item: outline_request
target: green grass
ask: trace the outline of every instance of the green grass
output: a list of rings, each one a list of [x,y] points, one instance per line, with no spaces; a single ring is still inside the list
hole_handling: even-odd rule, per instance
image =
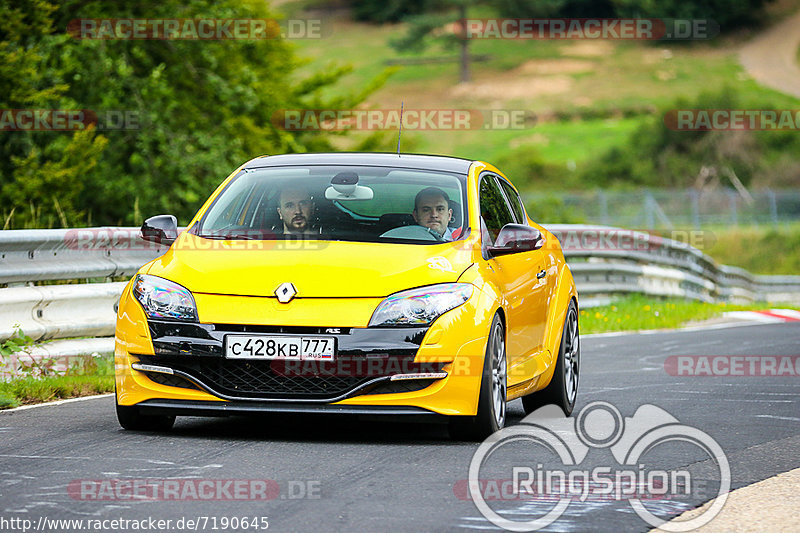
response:
[[[114,373],[113,360],[109,357],[95,359],[87,356],[82,363],[73,366],[63,375],[50,375],[42,377],[37,377],[30,375],[22,375],[8,381],[0,382],[0,409],[8,409],[23,405],[40,403],[57,400],[112,392],[114,388]]]
[[[640,295],[632,295],[620,299],[609,305],[580,310],[580,331],[585,334],[618,331],[628,331],[662,329],[670,329],[720,316],[727,311],[767,309],[776,306],[763,303],[757,303],[746,305],[714,304],[678,299],[655,299]]]
[[[404,132],[402,142],[404,151],[411,147],[417,151],[443,154],[495,162],[510,154],[515,148],[526,147],[536,151],[546,161],[553,164],[564,165],[570,161],[580,163],[600,155],[610,148],[624,142],[630,133],[639,125],[640,119],[636,118],[619,119],[555,122],[545,122],[523,130],[472,130],[460,132],[425,131]]]
[[[20,405],[41,403],[50,401],[112,392],[114,388],[114,376],[57,376],[41,378],[27,378],[17,379],[7,382],[0,383],[0,409],[6,409],[16,407]]]
[[[573,160],[577,165],[615,146],[622,146],[637,125],[650,116],[642,111],[673,107],[676,98],[694,99],[701,92],[716,91],[727,85],[736,89],[743,107],[796,108],[799,100],[758,85],[744,73],[736,54],[744,35],[734,34],[702,43],[576,42],[481,39],[472,42],[471,54],[492,56],[489,61],[473,64],[473,84],[458,86],[458,63],[398,66],[384,86],[368,98],[367,107],[383,109],[398,109],[402,100],[407,108],[436,109],[526,109],[543,119],[532,128],[523,130],[411,131],[404,132],[403,150],[452,155],[494,161],[515,147],[527,147],[540,153],[545,162],[561,165]],[[295,41],[299,56],[310,59],[303,72],[309,73],[331,64],[351,64],[354,71],[329,90],[328,95],[345,95],[362,89],[387,69],[386,60],[408,57],[455,56],[455,51],[445,51],[432,46],[420,54],[400,54],[388,45],[390,39],[404,34],[404,24],[375,25],[352,22],[342,17],[327,20],[332,33],[325,39]],[[585,120],[584,112],[629,117],[612,120]],[[363,135],[355,134],[341,140],[343,150],[355,144]],[[561,117],[578,114],[578,120],[557,120]],[[387,132],[387,139],[396,138],[395,132]]]
[[[800,223],[775,226],[748,226],[720,229],[708,229],[709,243],[702,251],[719,263],[743,268],[753,274],[772,275],[800,275]]]

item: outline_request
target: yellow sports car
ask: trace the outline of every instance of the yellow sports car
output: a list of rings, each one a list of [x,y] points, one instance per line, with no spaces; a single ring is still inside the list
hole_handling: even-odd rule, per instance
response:
[[[171,246],[163,256],[143,266],[122,293],[117,319],[115,355],[117,416],[122,428],[138,430],[170,429],[177,415],[214,416],[267,412],[415,415],[442,418],[457,438],[482,438],[505,426],[507,401],[521,397],[526,412],[548,403],[558,404],[568,416],[575,405],[580,368],[577,295],[573,278],[555,236],[529,219],[516,189],[500,171],[487,163],[448,157],[398,154],[339,153],[266,156],[248,161],[223,182],[180,235],[173,215],[154,216],[143,223],[142,238]]]

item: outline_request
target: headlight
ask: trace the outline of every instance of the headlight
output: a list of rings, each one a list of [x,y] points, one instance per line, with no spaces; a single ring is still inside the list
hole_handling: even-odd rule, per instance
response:
[[[369,326],[428,325],[442,314],[463,304],[471,297],[473,290],[473,285],[464,283],[450,283],[430,286],[401,292],[390,296],[380,303],[369,322]]]
[[[197,314],[196,305],[192,295],[187,289],[176,283],[159,277],[147,275],[137,275],[133,285],[133,293],[144,309],[149,318],[167,318],[183,320],[197,321]]]

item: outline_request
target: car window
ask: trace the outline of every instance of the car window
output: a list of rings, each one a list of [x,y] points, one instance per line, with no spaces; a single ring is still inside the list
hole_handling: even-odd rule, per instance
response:
[[[509,183],[504,180],[498,179],[505,193],[514,214],[516,222],[520,224],[527,224],[527,222],[522,204],[518,194]]]
[[[488,242],[485,244],[490,245],[494,243],[502,227],[509,223],[514,223],[515,219],[504,198],[494,176],[487,174],[482,177],[480,189],[480,210],[483,224],[487,233]]]
[[[305,238],[373,242],[393,242],[415,244],[434,244],[464,238],[467,233],[464,226],[467,222],[465,176],[439,171],[383,167],[333,166],[279,167],[248,170],[232,180],[204,213],[195,232],[202,237],[231,240],[278,240],[286,238]]]

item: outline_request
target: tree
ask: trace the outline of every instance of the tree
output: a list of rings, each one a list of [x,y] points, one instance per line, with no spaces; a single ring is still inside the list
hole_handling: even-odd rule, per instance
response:
[[[0,89],[3,108],[83,109],[126,112],[137,121],[130,128],[70,133],[0,131],[0,214],[14,212],[14,225],[76,224],[80,219],[103,224],[139,224],[140,214],[171,213],[186,221],[225,175],[246,160],[261,154],[331,149],[327,134],[319,131],[287,132],[273,124],[273,113],[286,109],[353,108],[371,90],[335,99],[325,99],[321,93],[349,70],[339,66],[301,78],[296,71],[300,63],[286,40],[108,40],[78,39],[66,34],[67,25],[75,18],[220,19],[274,19],[265,2],[245,0],[135,0],[119,4],[90,0],[15,0],[0,5]]]
[[[426,10],[429,0],[352,0],[351,3],[353,9],[353,13],[356,20],[366,21],[379,23],[394,22],[398,22],[407,16],[419,14]]]
[[[459,48],[460,82],[467,82],[471,81],[469,48],[470,39],[465,32],[457,30],[459,21],[467,19],[467,7],[475,5],[479,2],[467,0],[431,0],[427,5],[427,12],[422,14],[410,16],[404,19],[408,24],[408,30],[404,36],[391,42],[392,46],[400,52],[412,51],[421,51],[427,46],[430,39],[436,41],[445,49]]]

